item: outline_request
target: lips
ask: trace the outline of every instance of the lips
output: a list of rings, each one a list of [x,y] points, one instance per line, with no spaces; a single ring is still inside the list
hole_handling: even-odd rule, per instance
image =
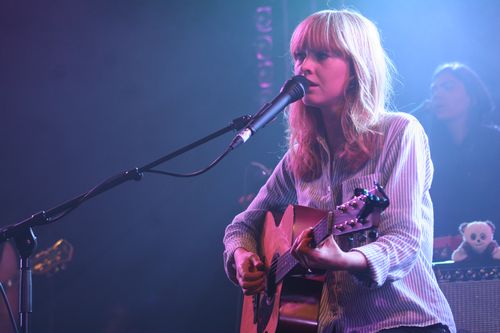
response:
[[[306,78],[309,84],[309,88],[310,87],[318,86],[318,84]]]
[[[441,98],[433,98],[430,103],[431,108],[437,109],[438,108],[442,108],[446,105],[446,101]]]

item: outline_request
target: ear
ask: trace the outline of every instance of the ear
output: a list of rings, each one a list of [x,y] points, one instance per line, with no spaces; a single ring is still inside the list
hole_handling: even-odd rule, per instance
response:
[[[458,226],[460,227],[458,228],[461,234],[464,235],[465,228],[467,227],[468,223],[466,222],[462,223]]]
[[[494,224],[490,221],[489,220],[484,222],[491,228],[493,233],[495,232],[496,228]]]

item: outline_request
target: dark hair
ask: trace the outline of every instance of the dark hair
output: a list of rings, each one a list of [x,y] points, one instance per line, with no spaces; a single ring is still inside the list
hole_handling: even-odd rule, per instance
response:
[[[489,124],[493,121],[495,106],[494,102],[487,88],[476,72],[466,65],[459,62],[453,62],[447,63],[438,66],[434,72],[433,77],[433,81],[438,76],[444,73],[448,73],[452,75],[463,83],[466,91],[471,99],[473,108],[472,117],[478,122]]]

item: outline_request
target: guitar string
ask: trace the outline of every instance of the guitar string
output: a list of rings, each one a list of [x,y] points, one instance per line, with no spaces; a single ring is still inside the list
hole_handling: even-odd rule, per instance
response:
[[[297,264],[297,260],[292,256],[290,250],[288,250],[284,253],[278,258],[272,261],[270,268],[270,272],[274,274],[276,278],[277,277],[286,276],[287,273]],[[333,212],[333,214],[340,214],[345,213],[343,207],[356,207],[359,211],[365,206],[366,202],[367,195],[364,194],[353,198],[347,202],[341,205],[337,206]],[[313,228],[313,233],[318,238],[322,238],[328,234],[326,222],[326,216]],[[358,207],[360,202],[363,203],[362,207]],[[287,272],[284,275],[283,272]]]
[[[270,272],[274,273],[277,281],[280,281],[294,267],[298,262],[291,254],[290,250],[285,251],[279,258],[273,261],[270,267]],[[313,228],[313,232],[316,238],[321,239],[328,235],[327,227],[327,223],[326,217],[320,220],[317,225]],[[333,213],[338,215],[344,212],[337,206],[336,209]]]

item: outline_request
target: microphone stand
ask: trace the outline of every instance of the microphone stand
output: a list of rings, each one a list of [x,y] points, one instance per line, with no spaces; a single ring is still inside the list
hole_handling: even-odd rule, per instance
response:
[[[233,120],[231,124],[203,138],[181,148],[146,165],[140,168],[136,168],[122,172],[110,178],[106,181],[87,192],[61,204],[47,211],[41,211],[22,221],[2,228],[0,230],[0,244],[12,238],[20,256],[20,276],[19,297],[20,301],[19,310],[19,324],[21,333],[29,333],[31,327],[30,322],[32,311],[32,274],[29,257],[34,253],[37,243],[37,238],[33,231],[33,227],[50,224],[61,218],[84,202],[125,182],[131,180],[141,180],[144,172],[148,172],[153,168],[224,134],[230,131],[238,131],[244,128],[253,117],[246,115]]]

